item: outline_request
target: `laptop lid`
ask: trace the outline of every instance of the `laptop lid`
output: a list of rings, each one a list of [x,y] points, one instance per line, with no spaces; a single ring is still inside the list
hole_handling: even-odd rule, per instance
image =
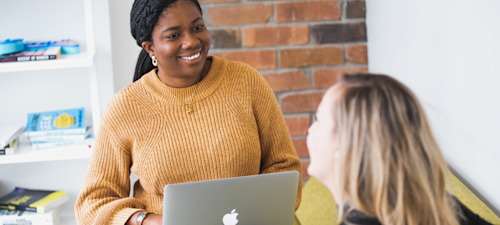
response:
[[[254,224],[264,225],[268,224],[273,225],[291,225],[293,223],[299,178],[299,172],[295,171],[285,172],[273,173],[214,180],[166,185],[164,191],[163,225],[177,225],[181,224],[190,225],[196,225],[200,224],[209,225],[245,225]]]

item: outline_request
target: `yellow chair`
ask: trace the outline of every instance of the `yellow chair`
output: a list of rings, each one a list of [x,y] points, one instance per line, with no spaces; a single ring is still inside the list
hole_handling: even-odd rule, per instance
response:
[[[295,214],[295,218],[294,225],[336,225],[337,215],[337,211],[334,199],[329,190],[324,185],[314,178],[310,178],[302,189],[302,202]],[[497,216],[480,200],[457,178],[452,173],[451,175],[453,188],[456,197],[473,212],[475,213],[485,220],[496,225],[500,225],[500,218]]]

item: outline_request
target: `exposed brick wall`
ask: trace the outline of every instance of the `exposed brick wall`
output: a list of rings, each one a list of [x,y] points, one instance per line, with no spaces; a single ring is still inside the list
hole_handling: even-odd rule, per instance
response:
[[[211,48],[210,53],[224,58],[246,62],[259,70],[274,91],[283,113],[296,150],[303,163],[304,168],[303,172],[307,174],[307,166],[309,162],[309,156],[306,143],[307,130],[311,123],[314,114],[326,89],[336,83],[339,77],[345,73],[364,72],[368,70],[367,48],[366,44],[365,1],[355,0],[213,0],[199,0],[203,9],[205,22],[212,36]],[[308,175],[304,173],[304,178],[309,179]]]

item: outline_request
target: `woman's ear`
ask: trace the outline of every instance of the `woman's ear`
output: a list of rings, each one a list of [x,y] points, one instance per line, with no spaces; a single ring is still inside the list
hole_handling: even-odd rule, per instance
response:
[[[154,56],[154,47],[151,41],[144,41],[146,42],[142,42],[142,46],[149,55],[151,59],[152,56]]]

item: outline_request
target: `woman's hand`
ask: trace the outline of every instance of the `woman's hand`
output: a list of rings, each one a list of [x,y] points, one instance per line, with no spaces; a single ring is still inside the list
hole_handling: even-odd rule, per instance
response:
[[[151,213],[149,213],[144,220],[143,219],[142,225],[162,225],[162,215],[155,214]],[[136,225],[136,221],[137,217],[143,211],[139,211],[132,215],[127,222],[127,225]]]
[[[162,225],[162,215],[154,214],[150,213],[152,214],[148,214],[146,218],[144,219],[142,224],[145,225]]]

